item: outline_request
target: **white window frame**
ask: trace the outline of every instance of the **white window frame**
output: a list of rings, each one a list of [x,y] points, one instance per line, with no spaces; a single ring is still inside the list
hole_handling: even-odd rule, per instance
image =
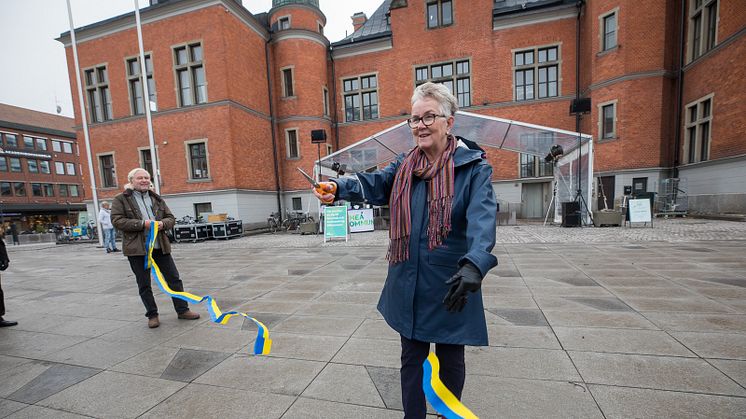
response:
[[[193,139],[184,141],[186,163],[187,165],[187,183],[202,182],[208,182],[212,181],[212,171],[210,161],[209,143],[207,138],[202,138],[198,139]],[[193,178],[193,173],[192,160],[190,152],[190,146],[194,144],[198,144],[203,142],[205,146],[205,154],[208,176],[204,178]]]
[[[598,16],[599,30],[599,52],[603,53],[617,49],[620,45],[619,40],[619,36],[620,30],[619,7],[617,7],[611,10],[610,10],[605,13]],[[605,48],[605,33],[606,29],[605,24],[605,19],[614,14],[616,18],[615,41],[615,45],[609,48]]]
[[[329,116],[330,114],[329,90],[326,86],[325,86],[323,86],[322,89],[322,95],[323,115],[325,116]]]
[[[619,135],[618,128],[618,99],[611,100],[597,104],[598,116],[598,127],[597,125],[598,133],[598,141],[608,141],[612,140],[617,139]],[[604,118],[603,109],[607,106],[611,106],[609,105],[613,106],[613,130],[610,137],[604,137]]]
[[[284,130],[285,135],[286,153],[286,159],[291,160],[297,160],[301,158],[301,148],[299,136],[299,129],[296,127],[292,128],[288,128]],[[297,151],[298,155],[296,156],[291,156],[290,141],[290,132],[295,132],[295,138]]]
[[[380,78],[378,72],[368,73],[348,76],[340,78],[342,112],[344,116],[344,122],[359,122],[377,120],[381,118],[381,101],[379,92],[380,84]],[[359,110],[358,119],[347,120],[346,96],[357,96],[359,99]],[[363,94],[374,93],[376,94],[376,117],[365,118],[365,108]],[[375,77],[376,85],[374,88],[362,88],[362,79],[370,77]],[[353,90],[345,91],[345,81],[349,81],[355,79],[357,82],[359,88]]]
[[[696,7],[696,0],[689,0],[687,3],[688,10],[687,19],[687,43],[686,47],[687,63],[696,60],[718,45],[719,7],[719,0],[702,0],[700,7]],[[709,45],[710,21],[709,6],[715,4],[715,31],[712,48]],[[699,43],[695,52],[694,43],[695,33],[693,21],[698,14],[701,21],[699,31]]]
[[[529,102],[539,100],[544,100],[557,98],[562,96],[562,66],[563,62],[562,57],[562,43],[552,43],[543,45],[531,46],[523,48],[511,49],[512,79],[512,97],[514,102]],[[556,95],[549,96],[547,87],[547,97],[539,97],[539,69],[543,67],[548,67],[551,66],[556,66],[557,70],[557,90]],[[533,80],[534,94],[532,98],[517,99],[516,88],[516,71],[523,71],[533,69]],[[548,49],[551,48],[556,48],[557,52],[556,60],[550,60],[540,63],[538,55],[540,50]],[[516,60],[516,53],[526,52],[533,51],[533,63],[527,64],[517,65]]]
[[[282,93],[281,98],[284,99],[293,99],[297,98],[297,93],[296,89],[294,65],[289,66],[281,67],[280,71],[281,93]],[[291,84],[290,89],[291,87],[292,91],[288,92],[286,84],[285,75],[286,70],[290,70]],[[287,93],[292,93],[291,95],[287,95]]]
[[[686,164],[696,163],[710,160],[711,156],[714,108],[714,93],[710,93],[685,105],[685,120],[684,133],[683,156]],[[707,155],[705,159],[702,158],[702,125],[708,124]],[[691,142],[689,133],[691,128],[694,128],[695,141],[694,162],[690,158],[690,146]],[[704,107],[700,105],[709,100],[710,102],[710,111],[708,116],[704,117],[702,111]],[[697,105],[697,119],[692,122],[690,109]]]
[[[279,31],[288,30],[292,28],[292,16],[288,14],[288,15],[279,16],[277,19],[277,30]],[[287,22],[287,27],[283,28],[282,23],[283,21]]]

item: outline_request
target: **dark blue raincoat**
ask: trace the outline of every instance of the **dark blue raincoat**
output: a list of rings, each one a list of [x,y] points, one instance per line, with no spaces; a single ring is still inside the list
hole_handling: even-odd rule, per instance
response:
[[[454,153],[455,177],[451,232],[440,247],[429,252],[427,233],[428,218],[426,182],[413,175],[411,202],[412,225],[408,261],[389,266],[387,278],[377,308],[391,327],[406,338],[427,342],[481,346],[489,344],[481,291],[469,294],[467,303],[461,313],[449,313],[441,303],[449,288],[445,283],[467,260],[475,265],[483,276],[498,263],[491,253],[496,237],[496,202],[491,184],[492,170],[480,151],[459,146]],[[338,185],[337,198],[354,201],[365,201],[375,205],[387,205],[396,172],[403,159],[402,156],[386,168],[372,173],[358,173],[356,178],[335,179]]]

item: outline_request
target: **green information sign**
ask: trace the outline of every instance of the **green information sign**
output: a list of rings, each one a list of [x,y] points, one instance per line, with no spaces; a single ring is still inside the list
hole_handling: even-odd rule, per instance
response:
[[[340,238],[344,238],[347,242],[348,234],[347,206],[326,206],[324,209],[324,240],[326,243],[327,239]]]

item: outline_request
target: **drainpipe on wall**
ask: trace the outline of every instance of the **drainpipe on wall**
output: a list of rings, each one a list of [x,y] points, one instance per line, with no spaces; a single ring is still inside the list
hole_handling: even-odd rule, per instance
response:
[[[330,110],[332,121],[334,127],[335,139],[335,151],[338,151],[340,149],[339,144],[339,133],[337,116],[336,87],[336,79],[335,62],[332,55],[332,50],[330,45],[329,52],[329,58],[331,62],[332,76],[332,98],[331,103],[332,109]]]
[[[674,148],[673,165],[672,178],[678,178],[680,161],[681,125],[682,118],[684,73],[683,71],[685,52],[685,39],[684,32],[686,12],[685,0],[681,0],[680,4],[681,8],[680,16],[679,35],[679,65],[677,73],[677,109],[675,119],[675,127]]]
[[[271,75],[269,45],[269,39],[265,43],[265,53],[266,69],[268,94],[271,129],[274,169],[275,177],[275,184],[277,196],[277,207],[281,222],[283,218],[281,196],[281,191],[279,179],[279,169],[277,151],[276,139],[275,118],[273,104],[273,98],[271,84]]]

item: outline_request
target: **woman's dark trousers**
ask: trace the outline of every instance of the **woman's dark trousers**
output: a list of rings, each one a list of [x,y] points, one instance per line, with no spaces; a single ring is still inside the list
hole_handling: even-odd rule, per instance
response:
[[[401,336],[402,351],[401,356],[401,376],[402,400],[406,419],[424,419],[426,415],[426,401],[422,386],[423,376],[423,364],[430,351],[430,343],[413,340]],[[442,344],[435,344],[435,351],[440,363],[440,378],[443,384],[460,400],[465,381],[464,345]]]

